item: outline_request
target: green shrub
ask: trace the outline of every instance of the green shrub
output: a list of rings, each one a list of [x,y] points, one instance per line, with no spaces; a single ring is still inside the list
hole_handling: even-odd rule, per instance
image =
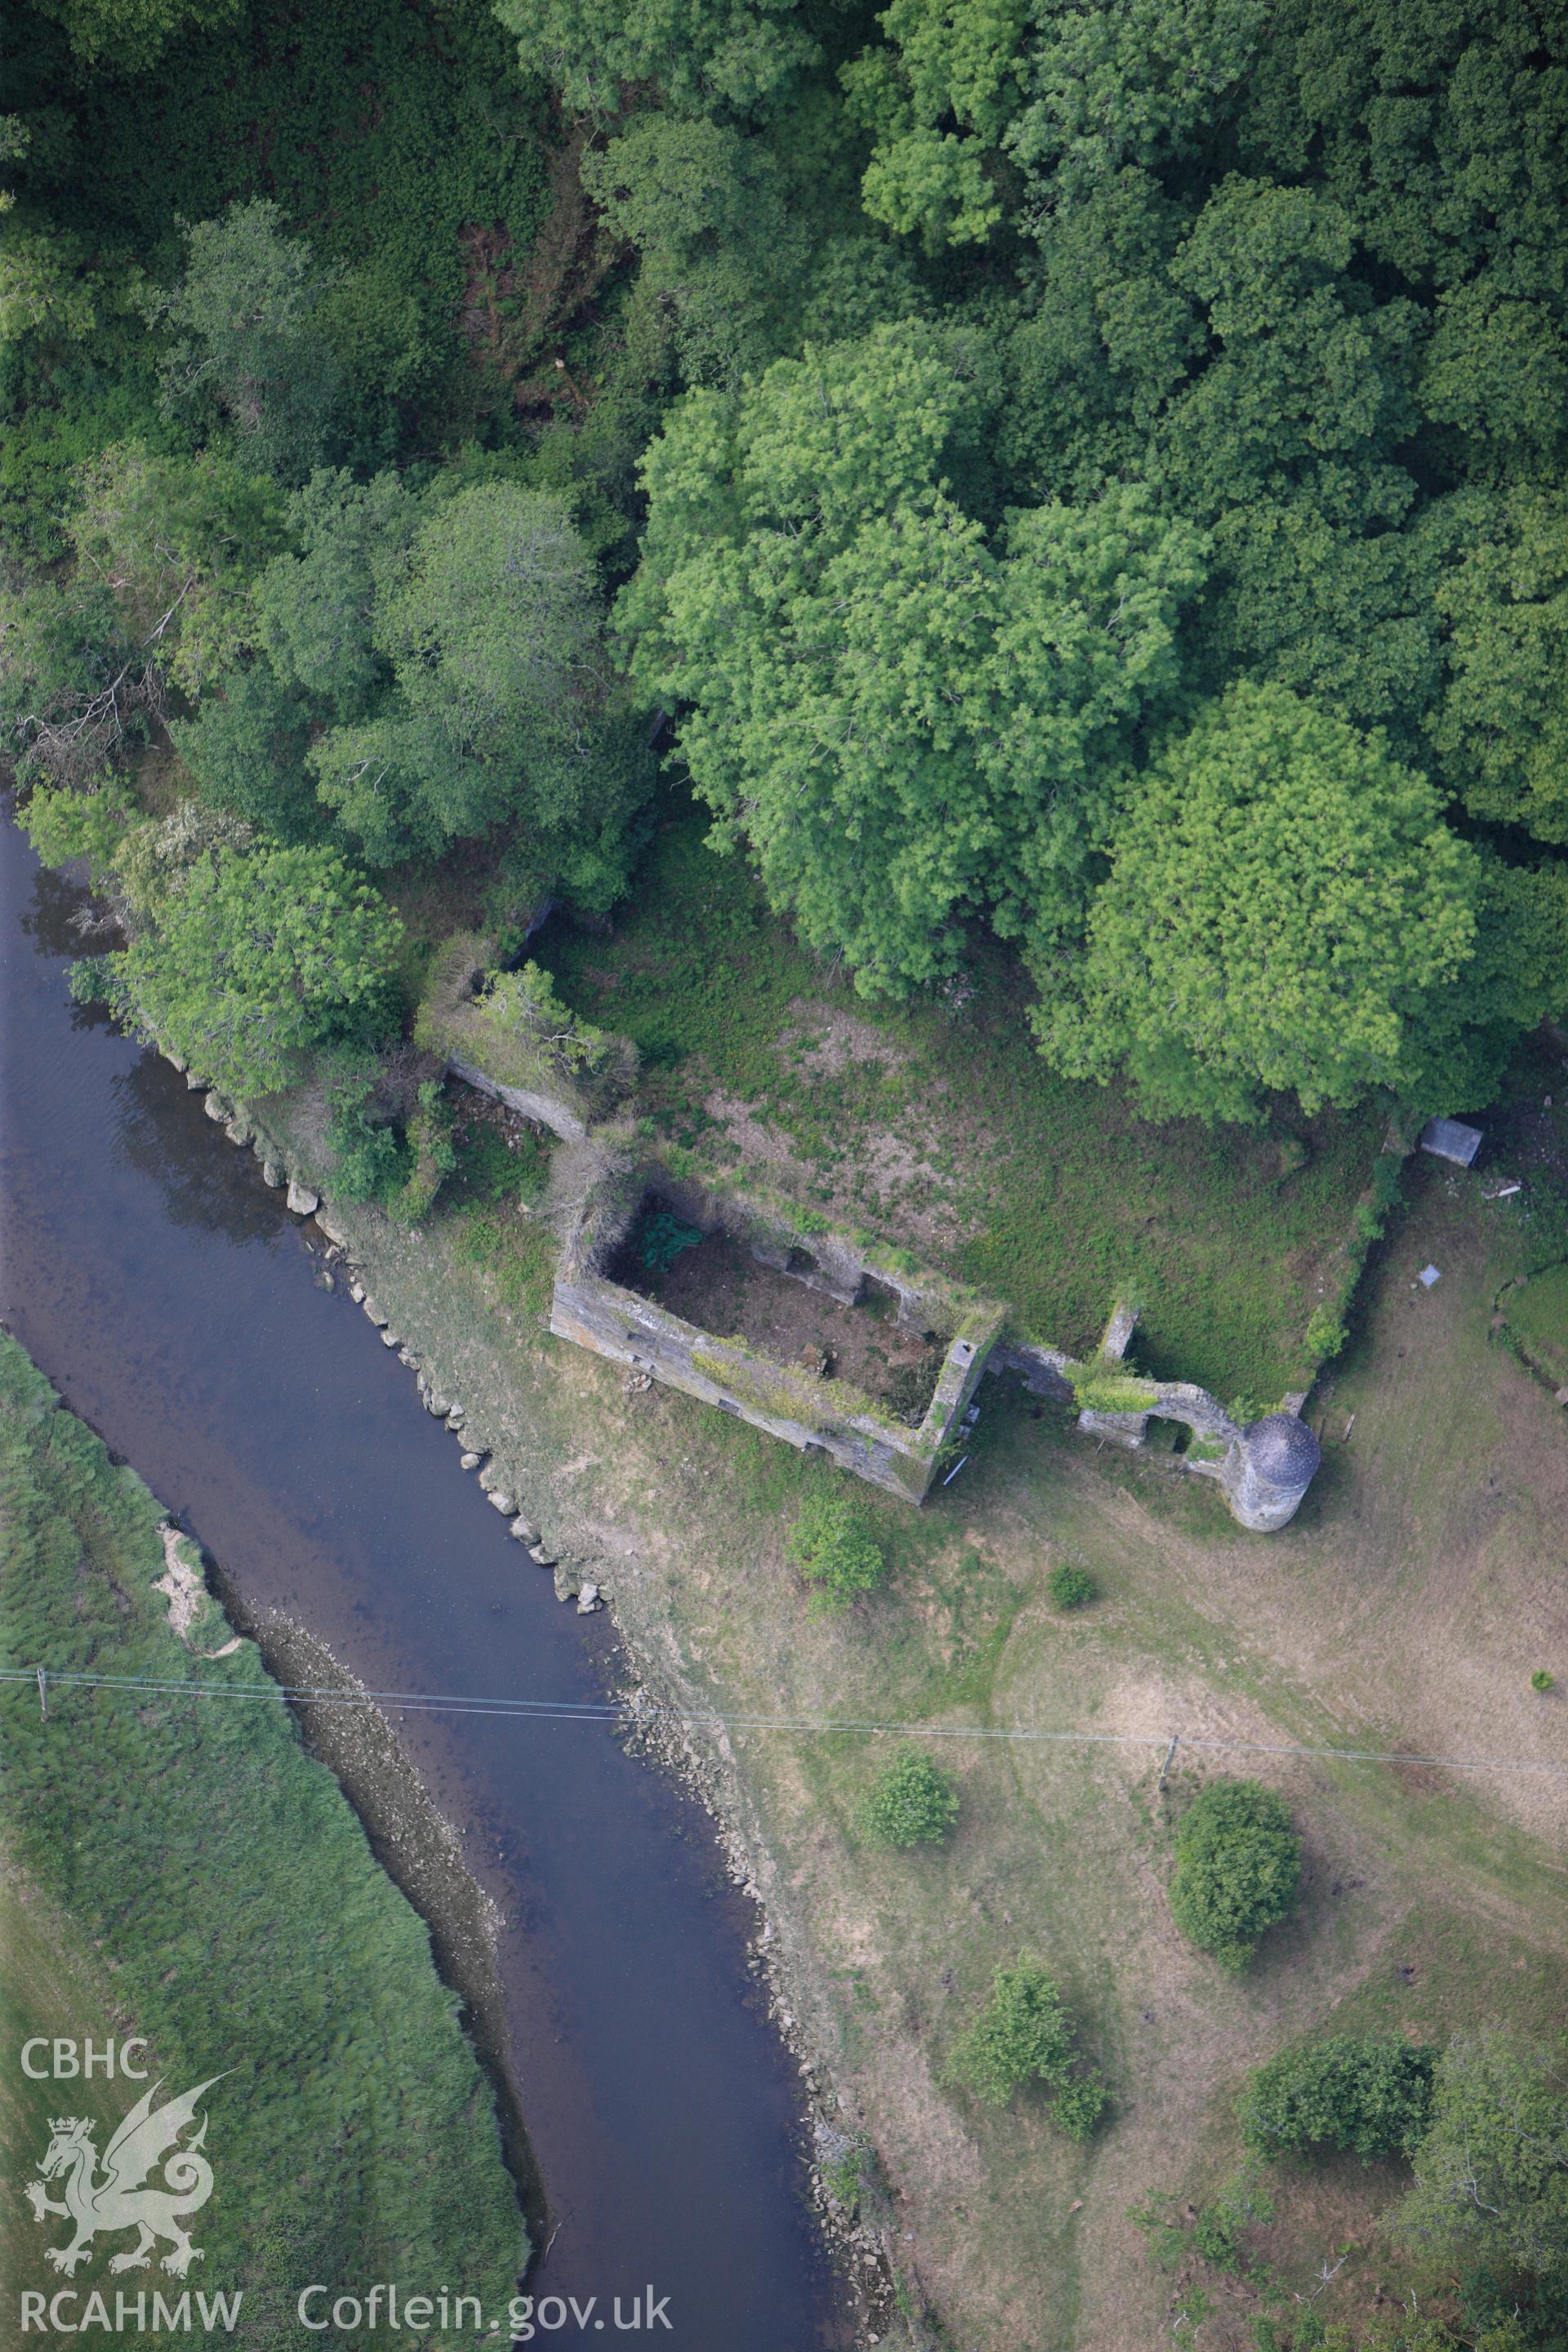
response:
[[[323,1068],[325,1096],[329,1113],[326,1139],[331,1160],[329,1181],[332,1195],[348,1202],[385,1202],[406,1183],[414,1161],[411,1151],[389,1117],[377,1118],[376,1066],[373,1060],[354,1055],[335,1067],[330,1064]]]
[[[1098,1587],[1092,1576],[1081,1567],[1069,1563],[1063,1563],[1053,1569],[1047,1580],[1047,1590],[1052,1604],[1059,1610],[1071,1611],[1087,1605],[1098,1598]]]
[[[1013,1969],[998,1969],[984,2006],[955,2045],[950,2063],[951,2074],[989,2105],[1005,2106],[1021,2085],[1041,2081],[1058,2092],[1052,2114],[1069,2137],[1086,2139],[1098,2125],[1109,2097],[1101,2076],[1084,2064],[1077,2045],[1077,2033],[1054,1980],[1038,1963],[1022,1958]]]
[[[411,1156],[391,1124],[373,1124],[362,1109],[347,1115],[329,1131],[329,1143],[336,1154],[331,1182],[334,1194],[350,1202],[385,1202],[406,1182]]]
[[[854,2139],[837,2155],[825,2158],[819,2167],[823,2186],[831,2199],[852,2215],[858,2210],[863,2193],[876,2179],[876,2156],[867,2140]]]
[[[700,1244],[703,1237],[700,1229],[685,1224],[668,1210],[657,1210],[647,1215],[642,1221],[637,1239],[641,1263],[645,1269],[660,1274],[668,1272],[682,1253]]]
[[[1118,1364],[1107,1365],[1099,1360],[1082,1368],[1068,1367],[1068,1375],[1073,1389],[1075,1403],[1079,1410],[1111,1414],[1131,1414],[1149,1411],[1157,1402],[1157,1392],[1152,1383],[1130,1372]]]
[[[846,1493],[822,1488],[805,1497],[788,1539],[788,1553],[813,1591],[814,1605],[821,1611],[847,1607],[856,1597],[879,1586],[886,1573],[886,1561],[880,1543],[871,1530],[857,1500]]]
[[[1425,2136],[1429,2120],[1437,2048],[1396,2039],[1363,2040],[1339,2035],[1317,2043],[1304,2043],[1284,2050],[1252,2075],[1238,2109],[1246,2144],[1261,2156],[1286,2152],[1312,2157],[1332,2150],[1355,2152],[1365,2162],[1381,2156],[1413,2153]]]
[[[1554,1687],[1555,1676],[1547,1669],[1538,1669],[1531,1675],[1531,1685],[1532,1689],[1542,1694],[1549,1692]]]
[[[900,1750],[886,1766],[862,1803],[861,1819],[866,1834],[878,1843],[898,1849],[942,1841],[957,1819],[960,1801],[954,1781],[921,1748],[910,1746]]]
[[[1300,1874],[1300,1847],[1283,1801],[1258,1783],[1247,1780],[1223,1780],[1203,1790],[1185,1812],[1176,1832],[1177,1864],[1170,1892],[1171,1912],[1184,1937],[1236,1972],[1247,1967],[1260,1934],[1287,1916],[1296,1901]]]
[[[452,1131],[452,1114],[438,1079],[419,1087],[418,1107],[408,1127],[408,1145],[414,1161],[403,1189],[387,1202],[389,1212],[399,1223],[413,1225],[430,1211],[444,1182],[457,1167],[457,1151]]]
[[[1339,1314],[1326,1304],[1315,1308],[1309,1320],[1304,1337],[1304,1345],[1309,1358],[1314,1365],[1321,1364],[1341,1352],[1348,1338],[1348,1329]]]

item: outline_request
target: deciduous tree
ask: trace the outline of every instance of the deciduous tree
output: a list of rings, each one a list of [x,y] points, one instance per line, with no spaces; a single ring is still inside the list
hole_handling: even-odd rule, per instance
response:
[[[720,818],[720,837],[746,842],[775,906],[788,909],[812,944],[845,952],[864,992],[898,992],[951,971],[962,951],[964,919],[988,908],[1006,933],[1047,933],[1078,912],[1089,858],[1138,725],[1171,704],[1179,688],[1178,618],[1204,576],[1202,535],[1179,519],[1160,519],[1146,494],[1121,486],[1082,509],[1058,505],[1012,513],[994,542],[950,493],[944,462],[969,394],[940,343],[910,328],[887,326],[860,341],[778,363],[738,397],[689,396],[647,461],[650,511],[642,568],[619,613],[634,641],[634,673],[649,697],[689,705],[679,739],[695,783]]]
[[[319,266],[307,241],[286,235],[279,205],[258,198],[186,229],[186,267],[178,285],[150,301],[150,311],[175,331],[165,380],[171,398],[184,400],[210,388],[230,417],[257,469],[289,484],[302,481],[325,454],[343,389],[341,370],[321,322],[321,303],[342,273]]]
[[[1568,2074],[1563,2045],[1532,2047],[1496,2030],[1454,2039],[1436,2070],[1432,2125],[1415,2157],[1415,2185],[1398,2210],[1399,2228],[1407,2238],[1472,2267],[1527,2273],[1568,2287]]]
[[[390,971],[402,928],[375,891],[340,857],[324,848],[280,847],[260,842],[205,852],[177,875],[144,915],[129,947],[92,968],[124,1018],[225,1089],[245,1096],[273,1091],[297,1075],[304,1054],[331,1038],[367,1033],[387,1015]]]
[[[1400,1089],[1427,1073],[1428,1028],[1442,1016],[1441,996],[1475,954],[1480,870],[1477,855],[1442,825],[1440,799],[1427,781],[1332,715],[1276,686],[1238,685],[1178,734],[1131,788],[1110,839],[1110,873],[1092,901],[1082,954],[1040,970],[1047,995],[1036,1019],[1047,1052],[1065,1072],[1100,1078],[1126,1070],[1153,1116],[1257,1117],[1265,1090],[1293,1090],[1306,1108],[1353,1102],[1375,1085]]]

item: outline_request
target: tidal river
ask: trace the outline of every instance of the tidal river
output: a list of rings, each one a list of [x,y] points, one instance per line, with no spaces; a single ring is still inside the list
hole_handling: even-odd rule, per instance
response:
[[[604,1695],[606,1623],[562,1608],[460,1465],[453,1441],[419,1408],[412,1381],[345,1296],[318,1287],[297,1225],[168,1065],[68,1002],[65,971],[82,945],[70,922],[81,894],[44,872],[8,823],[3,843],[4,1070],[0,1072],[0,1164],[5,1215],[0,1316],[58,1389],[212,1553],[249,1614],[287,1609],[373,1689],[595,1700]],[[613,2297],[652,2296],[650,2339],[694,2352],[808,2352],[848,2338],[808,2217],[790,2068],[758,2007],[743,1962],[746,1916],[725,1885],[706,1818],[595,1724],[427,1715],[401,1718],[398,1734],[507,1916],[499,1953],[510,2068],[546,2198],[549,2252],[530,2274],[532,2294],[596,2301],[598,2315],[535,2338],[556,2345],[605,2344]],[[452,2247],[450,2287],[461,2288],[462,2248]]]

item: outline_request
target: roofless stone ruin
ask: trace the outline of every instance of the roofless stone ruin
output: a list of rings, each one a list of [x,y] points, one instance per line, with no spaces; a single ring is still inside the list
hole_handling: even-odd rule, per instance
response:
[[[1321,1460],[1317,1438],[1298,1415],[1301,1398],[1250,1424],[1238,1423],[1195,1384],[1149,1380],[1124,1364],[1138,1310],[1120,1300],[1089,1362],[1010,1331],[1005,1307],[931,1272],[904,1270],[781,1200],[688,1182],[665,1167],[619,1115],[636,1083],[637,1055],[628,1042],[586,1027],[554,1001],[546,974],[491,971],[481,939],[450,941],[425,994],[416,1036],[457,1076],[552,1131],[566,1145],[572,1178],[549,1326],[553,1333],[626,1367],[631,1377],[661,1381],[919,1505],[958,1457],[983,1378],[1014,1375],[1034,1394],[1077,1407],[1077,1427],[1096,1441],[1142,1448],[1152,1422],[1180,1424],[1188,1438],[1171,1458],[1183,1472],[1216,1479],[1235,1518],[1259,1533],[1279,1529],[1293,1517]]]

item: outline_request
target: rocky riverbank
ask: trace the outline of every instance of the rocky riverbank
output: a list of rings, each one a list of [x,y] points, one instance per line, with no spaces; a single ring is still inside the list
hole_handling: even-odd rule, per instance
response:
[[[599,1458],[572,1447],[596,1417],[588,1391],[606,1370],[552,1345],[538,1320],[500,1306],[474,1314],[473,1276],[455,1268],[438,1234],[398,1226],[373,1207],[322,1202],[315,1104],[307,1097],[257,1115],[210,1092],[205,1107],[233,1144],[254,1154],[263,1180],[305,1224],[323,1286],[344,1289],[411,1376],[410,1405],[443,1423],[533,1570],[550,1574],[557,1600],[586,1616],[611,1606],[621,1662],[612,1694],[626,1708],[626,1745],[681,1781],[712,1821],[727,1875],[758,1913],[745,1962],[800,2075],[800,2125],[819,2226],[850,2288],[862,2342],[935,2342],[912,2263],[900,2258],[892,2202],[880,2179],[859,2105],[836,2075],[799,1977],[780,1874],[723,1726],[688,1720],[706,1714],[665,1624],[640,1557],[666,1540],[658,1527],[608,1527],[572,1490]],[[488,2064],[500,2062],[499,1998],[489,1963],[494,1909],[464,1864],[457,1834],[432,1804],[385,1717],[371,1706],[302,1709],[310,1740],[347,1788],[384,1864],[430,1923],[444,1972],[468,2005]],[[250,1628],[281,1679],[328,1686],[353,1679],[291,1619]],[[504,2112],[521,2177],[539,2195],[513,2087],[507,2085]]]

